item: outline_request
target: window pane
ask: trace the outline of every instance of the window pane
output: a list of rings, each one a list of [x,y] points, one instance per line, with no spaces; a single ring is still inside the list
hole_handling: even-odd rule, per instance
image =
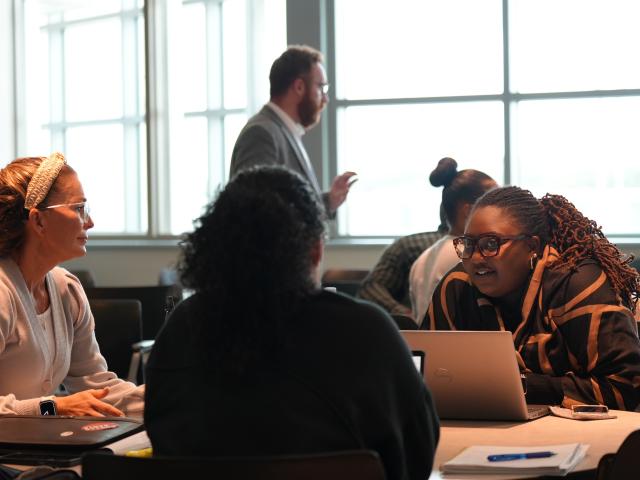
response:
[[[125,208],[136,208],[136,204],[130,205],[126,202],[127,196],[125,190],[125,161],[123,157],[123,129],[121,125],[102,125],[72,128],[67,130],[66,139],[66,156],[70,165],[77,171],[84,188],[85,194],[91,204],[92,216],[95,223],[94,233],[120,233],[125,231]]]
[[[48,3],[52,5],[59,4],[66,9],[64,16],[65,21],[76,20],[94,16],[113,14],[118,12],[122,9],[123,0],[82,0],[84,1],[48,2],[40,2],[46,5]]]
[[[503,88],[501,0],[451,0],[447,1],[421,0],[397,0],[391,3],[383,0],[335,0],[336,34],[336,57],[337,97],[351,99],[414,97],[501,93]]]
[[[339,110],[338,127],[338,172],[350,170],[358,173],[359,180],[353,187],[347,201],[339,210],[339,234],[344,235],[367,236],[373,235],[392,236],[436,229],[439,224],[439,208],[442,190],[429,185],[428,177],[440,158],[450,156],[458,161],[460,169],[471,168],[483,171],[501,183],[503,179],[504,148],[503,141],[503,108],[500,102],[475,102],[439,104],[351,107]]]
[[[47,18],[39,8],[38,3],[28,0],[25,4],[25,14],[24,37],[25,47],[24,78],[25,82],[23,96],[25,104],[25,127],[24,131],[25,143],[25,150],[19,154],[24,155],[48,155],[51,151],[51,140],[49,130],[43,127],[51,121],[49,96],[50,88],[50,69],[46,67],[49,63],[49,39],[48,32],[40,27],[47,24]]]
[[[247,122],[247,115],[243,113],[241,114],[235,114],[227,115],[224,120],[224,141],[225,145],[224,152],[224,172],[226,176],[230,170],[231,157],[236,140],[241,130]]]
[[[181,19],[179,25],[179,33],[170,37],[174,44],[171,48],[175,51],[175,57],[177,64],[176,72],[180,78],[180,94],[184,111],[204,111],[207,107],[207,57],[206,52],[207,44],[205,6],[201,3],[184,5],[179,12]],[[186,56],[184,52],[190,52]]]
[[[223,2],[223,61],[224,83],[224,108],[245,108],[247,103],[247,60],[246,21],[245,1],[230,1]]]
[[[513,183],[532,190],[538,198],[548,192],[561,194],[569,199],[578,209],[601,225],[606,234],[630,234],[640,232],[640,170],[640,116],[640,98],[625,98],[529,101],[519,103],[516,110],[516,135],[514,140]]]
[[[104,119],[121,117],[123,113],[122,84],[122,54],[121,25],[119,19],[110,19],[69,26],[65,32],[65,72],[66,120],[71,121],[79,121],[91,119]]]
[[[179,160],[177,157],[172,164],[171,173],[171,233],[176,234],[193,230],[193,220],[199,217],[203,212],[203,208],[209,199],[208,188],[208,134],[207,119],[203,117],[195,117],[193,118],[185,118],[181,128]]]
[[[510,45],[512,90],[522,92],[566,91],[585,90],[640,88],[640,57],[638,53],[640,42],[640,30],[637,25],[640,14],[640,3],[636,0],[518,0],[510,2]]]

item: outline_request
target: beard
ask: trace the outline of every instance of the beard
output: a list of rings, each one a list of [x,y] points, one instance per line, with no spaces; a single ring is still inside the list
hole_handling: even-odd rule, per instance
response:
[[[297,110],[300,121],[303,127],[307,128],[313,126],[319,122],[321,109],[313,102],[309,95],[305,95],[305,96],[300,104],[298,104]]]

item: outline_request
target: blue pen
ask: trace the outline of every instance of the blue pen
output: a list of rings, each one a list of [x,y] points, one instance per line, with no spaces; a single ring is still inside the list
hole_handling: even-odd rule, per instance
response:
[[[487,457],[488,461],[493,462],[507,461],[525,459],[547,458],[557,454],[555,452],[547,451],[537,451],[539,452],[518,453],[500,454],[490,455]]]

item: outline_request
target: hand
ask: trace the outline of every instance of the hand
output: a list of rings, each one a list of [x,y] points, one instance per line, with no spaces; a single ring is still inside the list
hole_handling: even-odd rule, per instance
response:
[[[58,397],[54,397],[55,402],[58,415],[89,416],[101,417],[104,416],[124,416],[124,413],[118,409],[100,400],[108,394],[109,388],[95,389],[82,391],[68,396]]]
[[[338,176],[333,180],[330,192],[329,193],[329,205],[332,211],[335,211],[346,199],[351,185],[357,181],[357,179],[350,180],[352,176],[358,175],[354,172],[349,171]]]

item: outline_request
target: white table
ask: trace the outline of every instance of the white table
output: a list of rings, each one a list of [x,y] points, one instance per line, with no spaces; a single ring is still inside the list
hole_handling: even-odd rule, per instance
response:
[[[472,445],[539,446],[568,443],[583,443],[591,445],[586,455],[575,471],[591,471],[596,469],[600,459],[604,454],[616,452],[619,446],[632,431],[640,429],[640,413],[621,411],[610,411],[619,418],[604,420],[580,421],[561,418],[549,415],[530,422],[459,421],[445,420],[441,422],[441,436],[434,463],[434,471],[429,479],[467,479],[471,478],[494,479],[524,478],[504,475],[492,476],[442,476],[438,466],[454,457],[465,448]]]

